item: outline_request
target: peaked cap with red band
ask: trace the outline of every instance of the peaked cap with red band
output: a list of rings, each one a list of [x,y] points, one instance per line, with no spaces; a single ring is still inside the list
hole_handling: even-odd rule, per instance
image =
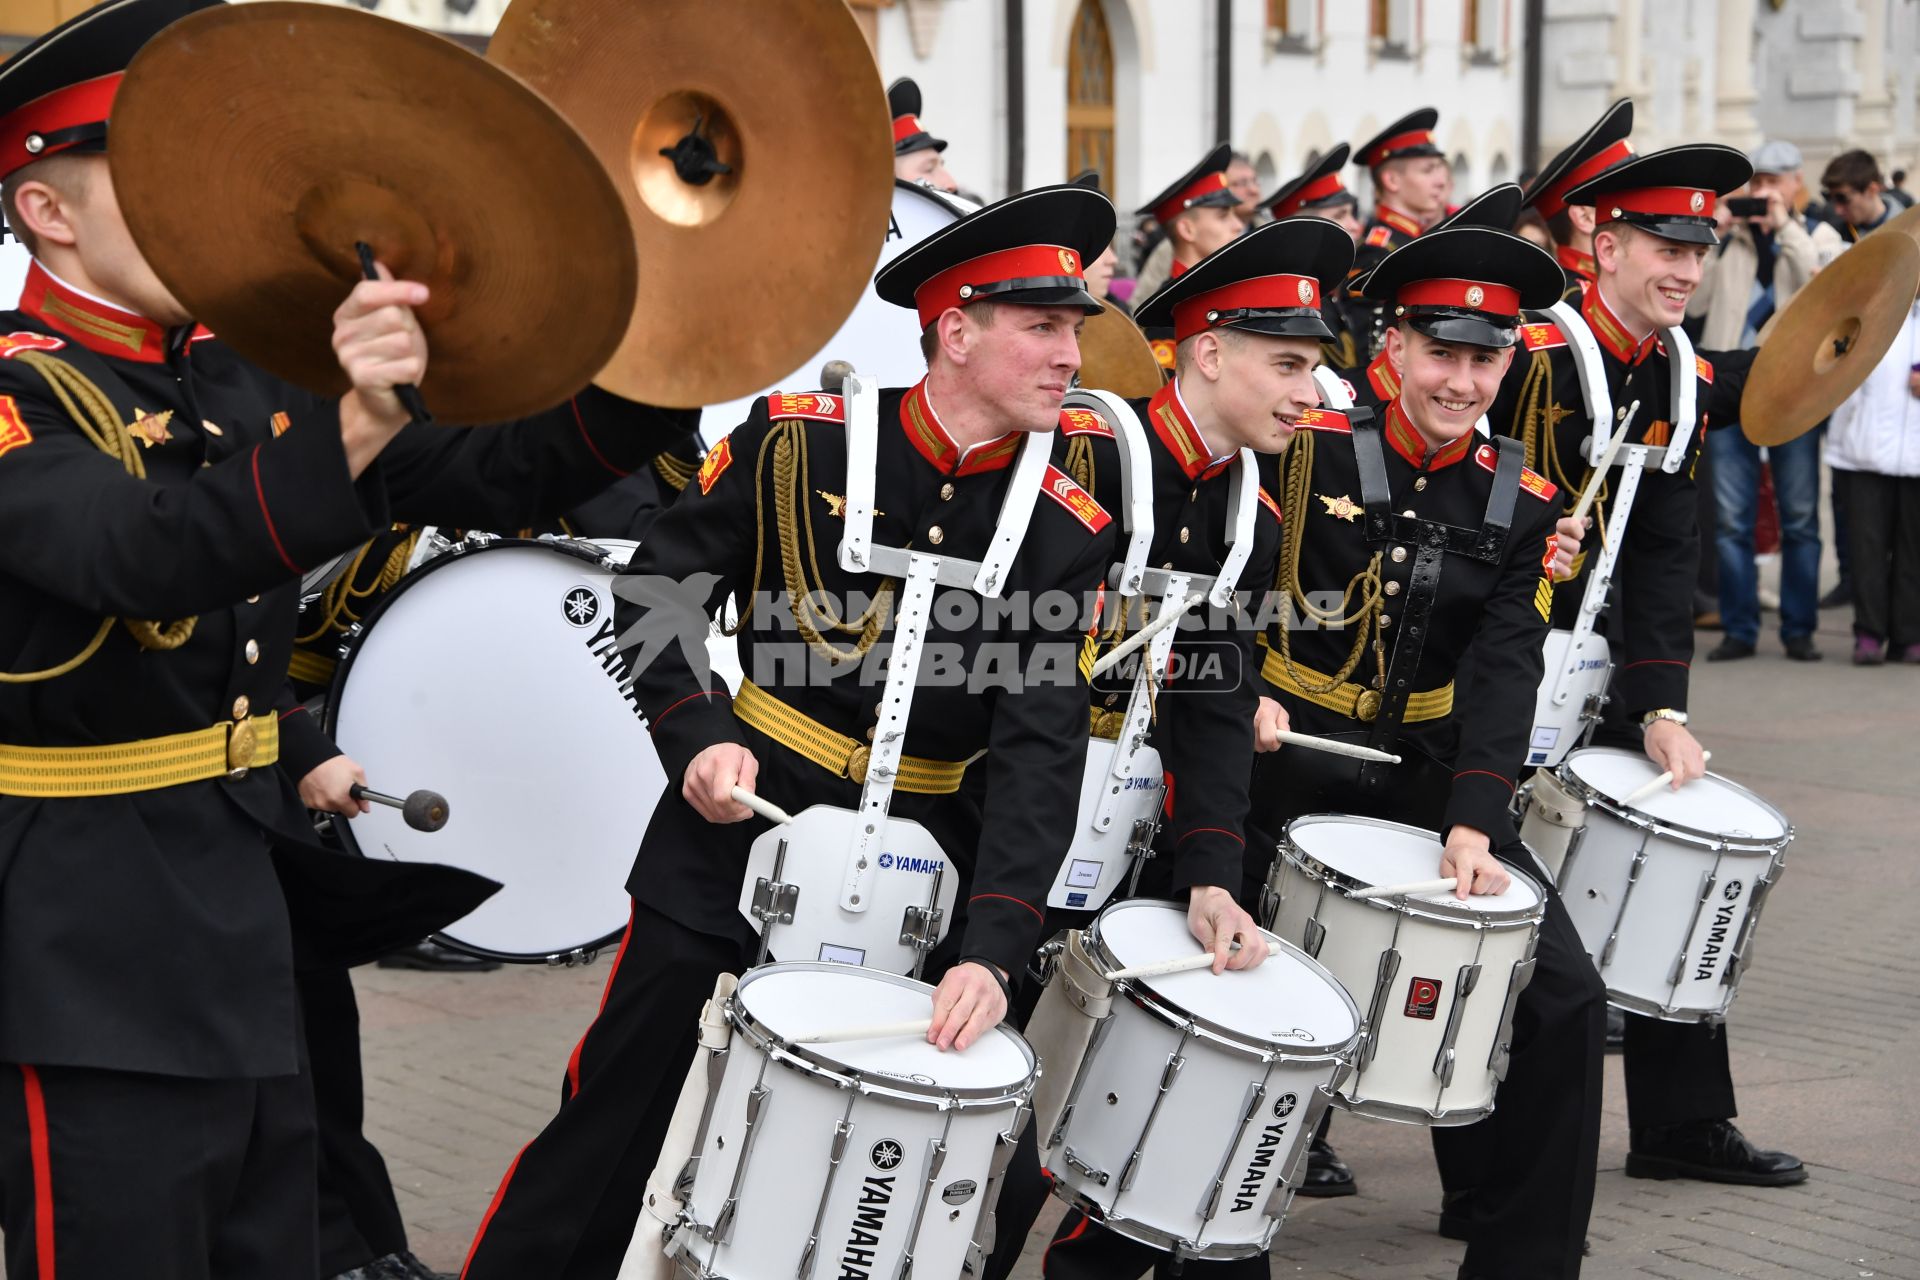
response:
[[[1550,218],[1566,209],[1566,193],[1592,180],[1615,165],[1633,157],[1635,152],[1628,138],[1633,124],[1633,107],[1630,99],[1622,98],[1612,104],[1585,134],[1550,160],[1528,186],[1524,203]]]
[[[905,77],[895,80],[888,90],[888,98],[896,157],[922,150],[944,151],[948,145],[947,141],[930,135],[921,124],[918,117],[922,109],[922,92],[915,81]]]
[[[1288,218],[1302,211],[1333,207],[1342,204],[1357,204],[1357,197],[1342,184],[1339,174],[1350,158],[1350,147],[1343,141],[1327,151],[1314,165],[1282,187],[1261,204],[1274,218]]]
[[[1713,215],[1717,198],[1737,189],[1752,177],[1752,163],[1737,149],[1717,144],[1687,144],[1622,161],[1562,195],[1565,203],[1594,206],[1597,229],[1616,222],[1637,226],[1666,239],[1711,246],[1720,243]]]
[[[109,113],[123,73],[139,50],[156,34],[181,17],[225,0],[108,0],[51,29],[0,66],[0,180],[41,158],[67,151],[105,151]]]
[[[1240,200],[1227,186],[1226,172],[1231,158],[1231,147],[1225,143],[1219,143],[1204,158],[1173,183],[1135,212],[1141,215],[1150,215],[1164,226],[1188,210],[1199,207],[1235,207]]]
[[[1390,160],[1445,155],[1434,139],[1433,131],[1438,121],[1438,109],[1428,107],[1416,110],[1399,119],[1361,146],[1356,155],[1354,162],[1371,170]]]
[[[1395,315],[1432,339],[1504,349],[1515,345],[1521,311],[1551,306],[1561,295],[1565,280],[1554,258],[1532,242],[1490,226],[1456,226],[1436,228],[1388,255],[1365,279],[1364,296],[1393,305]]]
[[[1118,218],[1110,201],[1099,191],[1075,184],[1062,184],[1020,193],[981,208],[916,243],[887,263],[875,277],[875,291],[884,301],[917,310],[923,329],[947,310],[980,301],[1079,308],[1092,315],[1105,309],[1085,288],[1084,263],[1097,258],[1112,240]]]
[[[1479,194],[1449,214],[1426,233],[1453,227],[1480,227],[1506,231],[1512,230],[1522,208],[1522,190],[1517,184],[1503,182]]]
[[[1167,283],[1140,306],[1135,318],[1143,328],[1173,327],[1176,343],[1211,329],[1232,328],[1269,335],[1327,340],[1333,337],[1321,314],[1322,297],[1345,280],[1354,254],[1353,240],[1344,229],[1325,219],[1305,215],[1265,224],[1225,245]]]

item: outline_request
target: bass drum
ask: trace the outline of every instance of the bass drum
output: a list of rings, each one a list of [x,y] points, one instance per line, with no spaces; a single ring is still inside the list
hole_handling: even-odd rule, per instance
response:
[[[379,790],[400,794],[425,786],[446,795],[451,819],[437,834],[416,831],[385,805],[335,827],[347,848],[365,857],[450,865],[500,881],[502,890],[435,938],[463,952],[511,962],[579,963],[621,935],[628,921],[627,874],[666,780],[616,642],[612,582],[633,546],[558,540],[491,539],[462,543],[405,576],[350,639],[328,699],[327,731]],[[712,632],[707,648],[717,674],[737,688],[735,642]]]
[[[9,234],[0,231],[0,310],[16,309],[23,291],[25,279],[33,259],[24,246]]]
[[[880,387],[911,386],[925,374],[926,364],[919,347],[920,330],[910,312],[880,299],[870,283],[849,317],[816,356],[766,390],[808,390],[820,387],[822,366],[831,361],[845,361],[863,376],[877,380]],[[963,216],[969,209],[958,201],[921,184],[896,180],[891,216],[884,244],[874,268],[875,274],[901,252]],[[709,448],[744,420],[759,394],[703,408],[699,435]]]

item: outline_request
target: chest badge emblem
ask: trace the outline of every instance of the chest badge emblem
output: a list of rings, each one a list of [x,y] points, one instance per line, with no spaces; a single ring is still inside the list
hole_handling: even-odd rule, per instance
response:
[[[816,490],[817,495],[827,503],[829,509],[829,513],[833,518],[844,519],[847,499],[842,495],[835,494],[822,490]],[[873,513],[876,517],[885,516],[885,512],[876,508]]]
[[[1325,505],[1325,514],[1350,522],[1355,520],[1362,514],[1363,508],[1354,502],[1350,496],[1328,497],[1324,495],[1314,495]]]
[[[130,434],[146,448],[169,442],[172,438],[170,423],[174,411],[169,410],[154,414],[135,407],[135,419],[127,428]]]

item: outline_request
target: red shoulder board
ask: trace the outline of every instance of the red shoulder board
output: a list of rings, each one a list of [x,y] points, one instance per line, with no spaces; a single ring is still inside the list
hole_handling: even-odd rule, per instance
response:
[[[730,437],[724,437],[709,450],[701,465],[697,475],[697,480],[703,496],[709,493],[714,485],[731,463]]]
[[[1695,362],[1696,373],[1699,380],[1711,385],[1714,379],[1714,373],[1712,363],[1703,356],[1695,355]]]
[[[1110,425],[1098,412],[1083,408],[1062,409],[1059,425],[1061,435],[1072,436],[1088,434],[1113,438],[1114,433]]]
[[[0,457],[14,449],[33,443],[32,433],[20,415],[14,398],[10,396],[0,396]]]
[[[1392,229],[1384,225],[1378,225],[1369,230],[1364,241],[1369,247],[1386,247],[1390,245],[1392,237]]]
[[[0,358],[12,359],[19,351],[57,351],[66,345],[64,339],[31,331],[22,331],[0,336]]]
[[[811,392],[798,394],[775,392],[768,395],[768,416],[774,419],[803,418],[822,421],[844,422],[844,403],[841,397],[823,392]]]
[[[1565,336],[1556,325],[1549,323],[1534,323],[1521,326],[1521,334],[1527,351],[1536,351],[1568,346]]]
[[[1529,468],[1522,467],[1520,477],[1520,487],[1543,501],[1551,501],[1558,492],[1557,486]],[[1475,453],[1476,461],[1489,472],[1497,471],[1498,451],[1492,444],[1482,444]]]
[[[1296,428],[1334,433],[1351,434],[1351,426],[1347,415],[1343,412],[1325,408],[1314,408],[1303,411],[1296,423]]]
[[[1042,489],[1081,523],[1091,532],[1098,533],[1111,523],[1111,517],[1098,502],[1069,476],[1050,464],[1044,475]]]
[[[1284,516],[1281,508],[1275,500],[1263,486],[1257,490],[1259,502],[1278,520],[1284,522]]]
[[[215,339],[217,335],[203,325],[196,325],[190,334],[188,340],[188,346],[204,341]]]

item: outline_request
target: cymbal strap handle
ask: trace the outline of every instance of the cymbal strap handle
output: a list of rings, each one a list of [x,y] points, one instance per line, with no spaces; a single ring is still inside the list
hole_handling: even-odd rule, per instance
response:
[[[428,411],[417,387],[410,384],[403,384],[393,388],[396,397],[409,414],[413,425],[428,425],[434,421],[432,414]],[[378,280],[372,247],[364,241],[356,241],[355,248],[361,267],[363,280]]]

